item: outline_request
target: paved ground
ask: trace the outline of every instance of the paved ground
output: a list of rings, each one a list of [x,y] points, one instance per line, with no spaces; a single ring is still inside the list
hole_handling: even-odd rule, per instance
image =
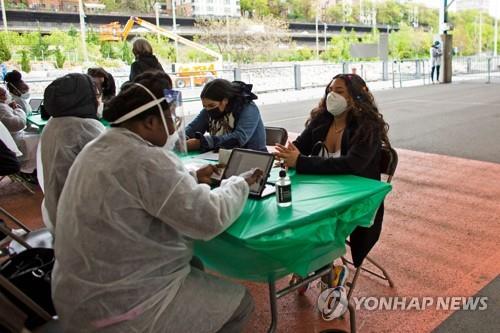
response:
[[[493,162],[500,163],[500,84],[489,84],[469,82],[466,81],[449,85],[431,85],[419,87],[374,91],[380,111],[390,125],[390,138],[393,146],[409,149]],[[296,101],[284,104],[264,105],[260,107],[266,125],[285,127],[290,131],[297,132],[301,131],[311,109],[317,104],[322,93],[318,90],[318,97],[312,100]]]
[[[497,85],[460,83],[452,85],[411,88],[376,92],[376,97],[383,113],[391,125],[391,136],[393,144],[398,150],[400,161],[393,183],[393,190],[386,199],[386,211],[381,239],[371,253],[390,273],[396,284],[395,290],[362,273],[354,296],[393,296],[408,297],[469,296],[486,293],[498,303],[498,283],[493,283],[500,273],[500,151],[498,144],[500,138],[499,113],[500,95]],[[369,311],[362,308],[357,314],[358,332],[409,332],[426,333],[436,329],[440,332],[492,332],[500,328],[499,318],[493,305],[480,317],[475,313],[456,313],[434,309],[406,311]],[[315,309],[317,290],[312,289],[305,296],[289,295],[279,301],[280,319],[277,332],[311,333],[330,328],[348,329],[347,320],[323,321]],[[40,210],[42,195],[39,189],[35,195],[30,195],[19,186],[4,179],[0,184],[0,205],[32,227],[42,226]],[[300,131],[314,100],[283,105],[264,105],[262,111],[266,124],[284,126],[291,131]],[[269,316],[267,288],[263,284],[243,283],[249,287],[257,304],[256,311],[246,332],[266,332]],[[280,285],[287,284],[285,278]]]

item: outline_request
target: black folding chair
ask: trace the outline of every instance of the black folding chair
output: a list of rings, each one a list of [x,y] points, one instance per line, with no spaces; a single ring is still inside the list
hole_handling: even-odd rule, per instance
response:
[[[265,129],[266,135],[266,145],[269,146],[273,146],[277,143],[284,145],[285,145],[288,139],[288,134],[286,129],[278,127],[267,127],[266,125]]]
[[[351,332],[356,332],[355,315],[355,310],[350,301],[351,297],[356,285],[357,280],[361,271],[364,271],[383,280],[388,282],[390,287],[394,289],[394,283],[385,269],[378,263],[368,256],[366,256],[365,260],[377,268],[381,273],[375,272],[367,268],[365,268],[363,264],[356,268],[354,276],[352,281],[345,284],[349,289],[347,298],[349,302]],[[381,174],[387,176],[386,182],[391,184],[391,182],[396,170],[398,162],[398,156],[396,151],[391,147],[387,147],[383,146],[381,149]],[[354,266],[353,262],[343,257],[341,257],[342,262],[346,265]],[[350,246],[350,242],[346,240],[346,244]]]

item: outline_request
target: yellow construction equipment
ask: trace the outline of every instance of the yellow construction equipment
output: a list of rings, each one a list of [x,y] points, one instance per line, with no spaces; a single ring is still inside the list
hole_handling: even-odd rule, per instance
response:
[[[175,86],[179,88],[201,86],[217,77],[216,67],[222,68],[222,54],[214,51],[200,44],[196,43],[167,30],[153,24],[138,17],[130,17],[122,31],[119,22],[113,22],[109,24],[101,26],[100,33],[100,41],[121,41],[126,40],[134,25],[136,24],[153,32],[161,35],[204,53],[209,55],[217,59],[218,67],[214,63],[208,64],[176,64],[177,73],[173,78]]]
[[[122,32],[120,29],[120,25],[117,21],[101,27],[100,39],[104,41],[126,40],[127,37],[135,24],[136,24],[160,35],[165,36],[177,42],[192,48],[216,58],[218,62],[222,63],[223,58],[221,54],[202,45],[194,42],[181,36],[142,19],[141,18],[132,16],[127,22]]]

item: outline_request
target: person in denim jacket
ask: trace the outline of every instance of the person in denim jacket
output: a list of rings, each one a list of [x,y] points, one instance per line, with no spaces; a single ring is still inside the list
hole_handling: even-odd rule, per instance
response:
[[[216,79],[206,84],[200,95],[203,105],[203,109],[198,115],[186,128],[187,144],[188,150],[199,150],[203,152],[211,150],[239,148],[267,151],[265,131],[259,110],[253,101],[258,98],[252,91],[252,85],[239,81],[230,82],[223,79]]]

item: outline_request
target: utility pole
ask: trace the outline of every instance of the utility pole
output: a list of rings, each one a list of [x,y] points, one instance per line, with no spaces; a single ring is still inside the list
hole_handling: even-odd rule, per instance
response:
[[[327,25],[326,23],[322,23],[324,24],[324,51],[328,50],[327,49]]]
[[[160,28],[159,17],[159,13],[161,6],[161,4],[157,2],[156,2],[153,7],[154,7],[156,20],[156,24],[157,28]],[[157,32],[157,38],[158,44],[160,41],[160,34],[158,30]]]
[[[442,48],[443,52],[442,62],[443,74],[442,83],[451,83],[452,79],[452,35],[448,34],[448,30],[450,30],[450,26],[448,23],[448,7],[456,0],[441,0],[440,12],[439,31],[440,32],[443,46]]]
[[[175,48],[176,62],[178,62],[178,44],[177,33],[176,14],[176,0],[172,0],[172,12],[173,28],[173,32],[176,36],[176,39],[174,40],[175,44]]]
[[[7,23],[6,13],[5,4],[5,0],[1,0],[2,14],[2,15],[3,24],[5,32],[9,31],[8,30]]]
[[[479,31],[478,48],[478,54],[479,56],[482,52],[482,26],[483,22],[482,15],[482,9],[480,10],[479,23]]]
[[[319,30],[318,26],[319,22],[318,10],[316,9],[315,29],[316,39],[316,59],[319,59]]]
[[[85,19],[85,15],[83,5],[83,0],[79,0],[79,8],[80,28],[80,32],[82,43],[82,47],[84,59],[85,62],[88,62],[88,55],[86,41]]]
[[[498,19],[499,13],[498,8],[499,10],[498,1],[496,1],[495,4],[495,16],[494,35],[494,55],[496,58],[497,54],[498,35]]]

